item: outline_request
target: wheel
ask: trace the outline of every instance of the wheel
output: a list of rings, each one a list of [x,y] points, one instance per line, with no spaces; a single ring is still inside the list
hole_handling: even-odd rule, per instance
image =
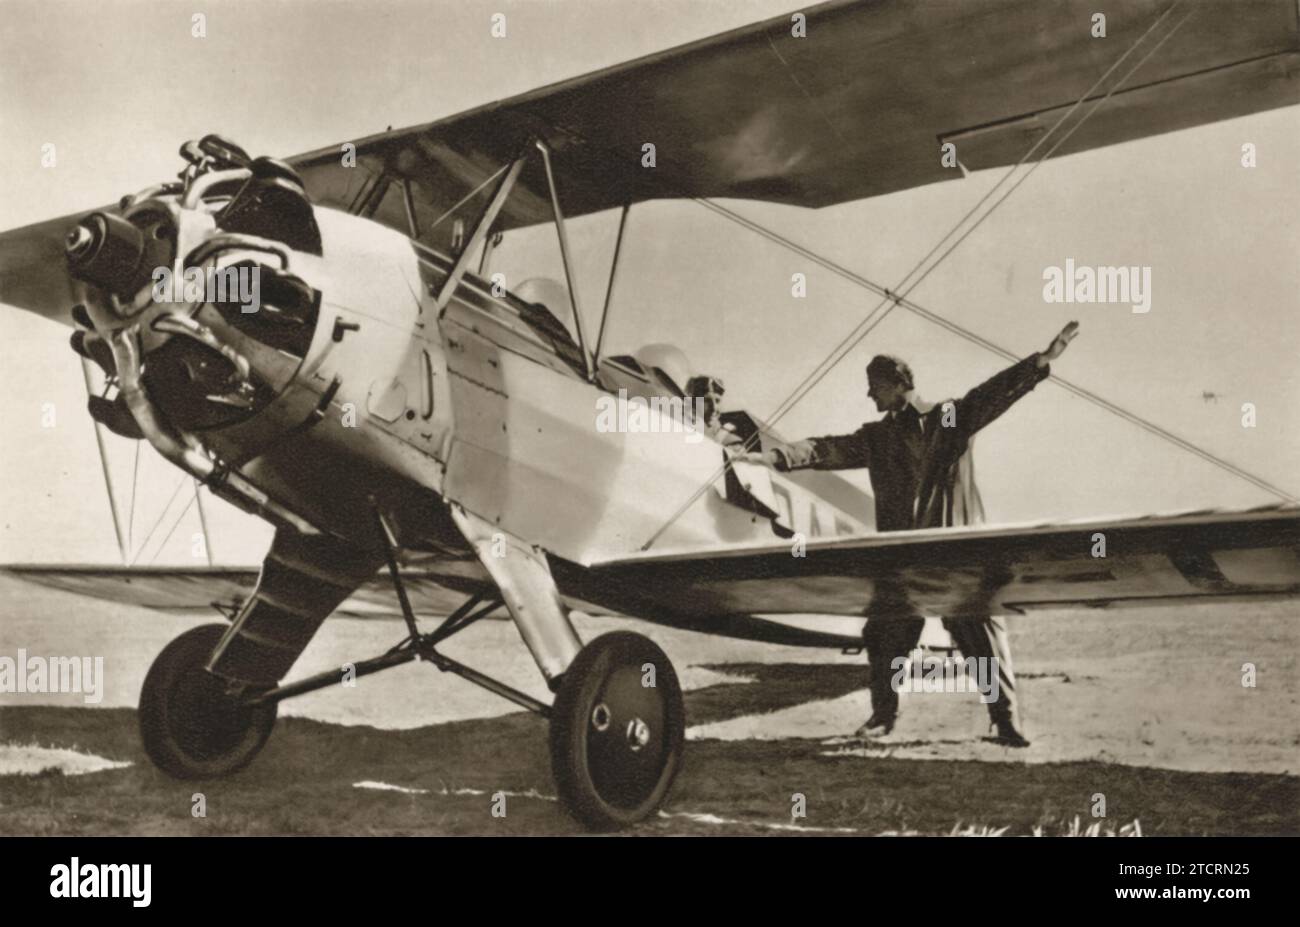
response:
[[[152,762],[165,773],[180,779],[214,778],[233,773],[248,764],[266,742],[276,719],[276,702],[250,708],[228,694],[226,682],[206,671],[205,665],[228,628],[223,624],[208,624],[187,631],[167,645],[152,664],[142,688],[138,713],[144,749]]]
[[[562,803],[584,824],[599,831],[633,825],[653,813],[664,799],[679,769],[684,745],[685,713],[680,684],[668,656],[651,640],[633,632],[612,632],[596,638],[583,648],[562,677],[550,720],[550,744],[553,772]],[[651,677],[648,665],[653,666],[653,686],[645,684]]]

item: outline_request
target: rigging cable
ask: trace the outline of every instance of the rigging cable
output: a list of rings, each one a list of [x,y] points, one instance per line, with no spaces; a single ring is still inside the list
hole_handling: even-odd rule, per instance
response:
[[[476,187],[438,217],[429,227],[424,230],[425,234],[437,227],[447,218],[457,211],[463,205],[475,197],[510,168],[512,162],[507,162]]]
[[[703,198],[695,198],[698,203],[841,276],[848,281],[882,295],[883,299],[780,405],[766,425],[771,427],[812,389],[898,305],[1006,358],[1017,359],[1015,354],[908,300],[907,296],[1046,160],[1078,130],[1194,13],[1191,9],[1158,42],[1101,97],[1092,105],[1074,125],[928,267],[913,283],[902,287],[1025,162],[1085,102],[1116,68],[1184,1],[1176,0],[1065,114],[1022,157],[905,276],[896,291],[889,290],[724,207]],[[1080,386],[1055,376],[1051,377],[1063,388],[1280,498],[1293,503],[1295,496]],[[724,463],[640,549],[647,550],[724,472],[728,464]],[[745,442],[746,449],[757,436],[757,432]]]
[[[1193,11],[1189,13],[1084,113],[1081,119],[1017,180],[1015,184],[992,204],[987,211],[931,264],[919,278],[904,289],[907,282],[979,209],[1074,113],[1097,90],[1115,70],[1184,0],[1176,0],[1075,103],[976,203],[904,277],[893,290],[884,289],[881,294],[884,298],[868,314],[814,369],[777,408],[769,419],[769,424],[774,424],[796,404],[897,305],[900,300],[911,292],[1022,183],[1068,139],[1134,73],[1172,36]],[[701,201],[703,205],[738,219],[739,215],[711,202]]]
[[[148,532],[144,540],[132,558],[129,565],[133,566],[138,560],[140,555],[148,545],[154,533],[161,524],[163,519],[175,500],[180,490],[185,484],[189,474],[187,474],[180,479],[164,507]]]
[[[198,499],[197,490],[197,483],[195,483],[196,492],[190,499],[175,520],[167,533],[154,553],[150,560],[150,564],[154,563],[165,548],[167,543],[174,532],[181,522]]]

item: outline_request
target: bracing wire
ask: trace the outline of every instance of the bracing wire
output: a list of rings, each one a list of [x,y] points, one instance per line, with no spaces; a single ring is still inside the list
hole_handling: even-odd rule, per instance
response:
[[[130,565],[134,565],[138,560],[140,555],[147,547],[149,542],[170,509],[181,489],[190,478],[185,474],[177,484],[171,495],[146,535],[145,539],[137,550],[131,561]]]
[[[887,289],[710,200],[696,197],[696,202],[854,283],[882,296],[881,302],[827,355],[781,404],[765,424],[771,426],[792,408],[862,341],[898,305],[1005,358],[1017,359],[1013,353],[908,300],[906,296],[918,286],[1044,162],[1050,158],[1101,106],[1177,32],[1195,10],[1190,10],[1100,98],[1083,115],[1047,152],[942,252],[912,283],[908,282],[1004,184],[1096,91],[1106,80],[1184,0],[1175,0],[1107,71],[1053,125],[912,268],[894,290]],[[1295,496],[1149,421],[1080,386],[1054,376],[1050,378],[1066,390],[1248,482],[1287,501],[1295,502]],[[649,548],[726,470],[725,461],[642,547]]]
[[[150,559],[151,564],[157,560],[157,558],[165,548],[167,543],[179,525],[194,505],[198,498],[195,494],[190,499],[173,522],[171,527]]]

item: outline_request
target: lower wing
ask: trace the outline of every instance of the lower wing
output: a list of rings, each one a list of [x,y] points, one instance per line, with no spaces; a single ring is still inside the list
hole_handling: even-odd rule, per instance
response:
[[[17,564],[0,566],[0,572],[40,585],[92,598],[167,612],[205,611],[215,609],[229,613],[237,611],[256,586],[261,568],[196,567],[192,568],[49,564]],[[472,591],[484,583],[476,564],[453,561],[434,570],[422,565],[402,570],[402,578],[411,594],[412,605],[418,614],[443,616],[463,603],[466,591]],[[384,570],[358,587],[333,613],[353,618],[395,618],[401,615],[389,575]]]
[[[867,614],[911,613],[959,618],[1086,606],[1174,605],[1194,601],[1238,602],[1300,597],[1300,507],[1292,505],[1237,512],[1206,512],[1080,523],[926,530],[701,551],[655,552],[587,567],[561,561],[552,564],[560,589],[571,604],[592,612],[611,611],[665,625],[736,638],[799,646],[844,647],[858,643],[856,635],[825,633],[758,616],[815,615],[862,617]],[[257,583],[257,569],[11,565],[0,570],[25,580],[87,596],[166,611],[214,607],[237,612]],[[488,581],[476,560],[438,559],[412,562],[401,573],[418,613],[445,616]],[[357,587],[334,613],[356,617],[394,617],[400,614],[389,578],[382,571]]]
[[[1238,601],[1300,597],[1300,507],[1289,505],[1238,512],[1205,512],[1079,523],[924,530],[706,551],[649,553],[599,565],[585,572],[584,583],[641,604],[623,609],[633,614],[655,609],[681,616],[768,613],[802,613],[861,616],[869,611],[967,617],[1061,608],[1177,604],[1195,600]]]

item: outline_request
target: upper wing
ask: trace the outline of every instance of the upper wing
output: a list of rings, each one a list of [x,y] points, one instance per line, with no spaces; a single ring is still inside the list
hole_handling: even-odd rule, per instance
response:
[[[566,215],[574,216],[652,198],[739,197],[816,207],[883,194],[961,176],[941,164],[939,142],[954,141],[959,161],[970,170],[1012,164],[1169,8],[1172,0],[1134,0],[1106,7],[1105,38],[1093,38],[1094,0],[1004,0],[976,3],[830,2],[805,10],[807,37],[794,37],[791,16],[783,16],[562,82],[425,125],[375,135],[356,142],[356,167],[343,167],[341,145],[291,158],[316,202],[364,213],[395,229],[408,230],[402,185],[382,180],[409,180],[422,230],[478,187],[536,135],[551,144]],[[1295,0],[1190,0],[1168,17],[1118,70],[1115,78],[1141,59],[1188,10],[1193,14],[1060,149],[1075,152],[1300,102],[1300,38]],[[502,230],[547,221],[551,216],[545,176],[531,164],[498,222]],[[655,168],[641,164],[647,143],[655,145]]]
[[[1030,609],[1087,606],[1170,604],[1196,599],[1241,600],[1300,596],[1300,507],[1290,505],[1240,512],[1194,513],[1103,522],[996,528],[956,528],[890,533],[852,539],[809,540],[803,556],[792,555],[790,543],[694,553],[651,553],[593,567],[579,581],[623,599],[627,613],[647,617],[666,612],[679,617],[759,613],[865,614],[871,601],[902,601],[921,614],[954,617],[1025,612]]]
[[[365,214],[394,229],[408,231],[404,190],[391,180],[408,181],[418,223],[428,244],[446,245],[451,222],[430,233],[432,223],[486,181],[534,135],[549,143],[566,214],[576,216],[654,198],[736,197],[818,207],[957,178],[961,172],[942,166],[938,145],[951,140],[964,167],[979,169],[1014,163],[1168,8],[1171,0],[1132,0],[1106,9],[1106,38],[1092,37],[1093,0],[1003,0],[975,3],[835,2],[806,9],[806,38],[792,36],[791,16],[779,17],[556,84],[421,126],[378,134],[356,142],[356,166],[344,167],[342,146],[335,145],[291,158],[316,203]],[[1300,102],[1300,34],[1296,0],[1186,0],[1119,70],[1137,62],[1187,10],[1193,15],[1059,150],[1075,152]],[[64,321],[75,296],[64,270],[63,234],[81,217],[77,214],[0,234],[0,301]],[[531,159],[497,224],[503,230],[550,220],[549,192],[538,159]],[[646,144],[655,145],[655,167],[642,167]]]

